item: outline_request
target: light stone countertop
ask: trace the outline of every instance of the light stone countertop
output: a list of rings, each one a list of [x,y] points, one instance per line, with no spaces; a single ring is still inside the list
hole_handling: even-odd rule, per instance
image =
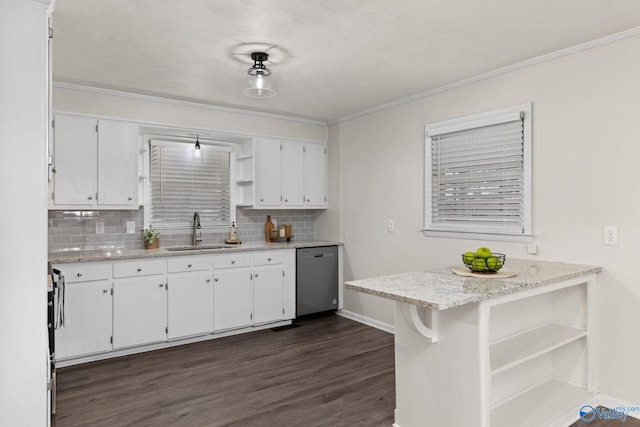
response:
[[[513,259],[507,259],[504,269],[517,272],[517,276],[502,279],[462,277],[454,274],[450,269],[461,266],[446,267],[417,272],[413,272],[345,282],[345,288],[364,293],[437,310],[442,310],[546,285],[602,271],[602,267],[555,262]]]
[[[323,240],[304,240],[296,241],[292,240],[291,242],[249,242],[237,245],[224,245],[224,248],[216,249],[200,249],[192,250],[170,251],[166,248],[154,249],[138,249],[116,248],[108,248],[100,250],[72,251],[49,253],[48,258],[50,264],[80,262],[93,262],[119,260],[147,258],[166,257],[205,254],[213,254],[250,251],[263,250],[273,250],[292,249],[310,247],[341,245],[343,243]]]

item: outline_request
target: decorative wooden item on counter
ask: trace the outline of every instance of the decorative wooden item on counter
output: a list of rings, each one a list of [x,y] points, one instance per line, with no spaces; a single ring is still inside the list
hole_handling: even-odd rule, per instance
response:
[[[267,215],[267,220],[264,227],[265,231],[265,241],[270,243],[271,239],[271,231],[274,230],[274,224],[272,223],[270,215]]]

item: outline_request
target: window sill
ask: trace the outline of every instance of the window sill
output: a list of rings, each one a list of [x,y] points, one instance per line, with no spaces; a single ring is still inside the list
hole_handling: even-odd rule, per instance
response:
[[[506,242],[533,243],[533,235],[529,234],[521,234],[517,235],[511,234],[487,233],[459,231],[451,231],[427,229],[422,229],[423,234],[427,237],[452,238],[458,239],[481,240]]]

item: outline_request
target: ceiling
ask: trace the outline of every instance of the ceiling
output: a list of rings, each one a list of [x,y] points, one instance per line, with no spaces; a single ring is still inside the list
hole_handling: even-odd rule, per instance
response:
[[[483,0],[120,0],[57,0],[54,14],[53,81],[285,115],[329,122],[490,71],[636,27],[640,25],[640,2],[636,0]],[[278,94],[272,98],[254,99],[243,95],[247,67],[251,65],[248,53],[263,48],[272,54],[269,63]]]

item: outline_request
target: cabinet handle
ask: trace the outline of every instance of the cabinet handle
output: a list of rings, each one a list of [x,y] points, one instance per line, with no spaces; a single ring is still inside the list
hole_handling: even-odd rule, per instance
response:
[[[192,266],[192,264],[188,264],[188,268],[191,268]]]
[[[217,282],[218,282],[218,278],[214,278],[214,281]]]
[[[142,268],[138,267],[137,270],[137,272],[141,272],[142,270]]]
[[[129,201],[133,200],[132,196],[129,196],[128,198],[128,202]]]
[[[93,200],[93,196],[89,195],[91,196],[88,196],[88,200]]]
[[[263,202],[265,200],[262,198],[261,197],[260,202]]]
[[[211,281],[210,277],[209,279],[208,277],[206,280],[206,283],[210,283]]]
[[[260,276],[256,273],[255,275],[254,273],[254,277],[257,278]]]
[[[235,264],[235,260],[233,260],[232,259],[231,264]]]
[[[306,199],[306,200],[308,203],[312,201],[310,199]]]
[[[77,272],[77,277],[82,277],[82,273],[80,271],[78,274]]]
[[[108,289],[103,289],[103,293],[105,294],[109,292]]]
[[[164,286],[163,282],[162,284],[161,282],[159,285],[160,288],[163,288]]]
[[[287,203],[288,201],[288,199],[285,199],[284,202]]]
[[[271,260],[271,258],[268,258],[268,262],[272,261]]]

